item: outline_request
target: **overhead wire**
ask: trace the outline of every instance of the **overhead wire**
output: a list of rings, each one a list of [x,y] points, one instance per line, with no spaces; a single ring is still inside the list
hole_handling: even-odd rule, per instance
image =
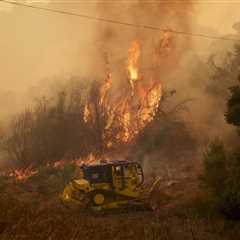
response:
[[[191,37],[196,37],[210,39],[216,40],[233,41],[239,41],[239,39],[237,39],[221,36],[215,36],[207,34],[190,32],[182,31],[170,28],[161,28],[156,26],[141,24],[130,23],[128,22],[118,20],[99,17],[93,16],[62,10],[39,6],[27,4],[26,3],[7,0],[0,0],[0,2],[17,6],[29,8],[39,10],[55,13],[72,16],[84,18],[90,20],[103,22],[111,24],[116,24],[129,27],[147,29],[155,31],[167,32],[175,34],[183,35]]]

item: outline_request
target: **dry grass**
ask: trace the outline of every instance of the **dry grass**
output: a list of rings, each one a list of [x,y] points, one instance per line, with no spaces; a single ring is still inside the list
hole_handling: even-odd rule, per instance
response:
[[[240,224],[236,222],[231,222],[216,214],[211,214],[199,197],[199,194],[193,194],[194,190],[193,184],[189,184],[190,188],[186,189],[186,184],[181,184],[171,187],[173,195],[170,194],[171,190],[168,189],[169,203],[164,202],[163,206],[159,206],[157,210],[153,212],[130,211],[122,213],[90,213],[84,212],[78,209],[68,209],[61,204],[58,197],[58,194],[64,185],[61,180],[57,186],[53,176],[48,177],[43,185],[39,178],[25,183],[17,183],[10,179],[0,179],[0,186],[1,193],[0,198],[0,239],[6,240],[25,239],[73,240],[78,239],[84,240],[91,239],[121,239],[152,240],[156,239],[167,240],[173,239],[194,240],[204,240],[208,239],[215,240],[240,240],[240,235],[239,228]],[[50,181],[48,188],[44,188],[46,181]],[[192,195],[189,199],[182,197],[187,194]],[[155,198],[160,197],[160,194],[155,193]]]

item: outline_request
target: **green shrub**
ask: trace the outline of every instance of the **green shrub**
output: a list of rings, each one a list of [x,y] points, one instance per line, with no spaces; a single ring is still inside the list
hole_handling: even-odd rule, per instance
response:
[[[226,162],[226,157],[224,147],[221,141],[217,139],[216,140],[210,143],[204,154],[204,160],[205,174],[204,178],[207,185],[211,190],[213,193],[214,197],[219,198],[221,198],[223,193],[223,188],[224,190],[227,175]]]
[[[217,208],[227,216],[236,219],[240,219],[240,150],[235,150],[233,154],[229,154],[228,159],[226,156],[223,144],[218,140],[214,140],[208,147],[204,154],[204,158],[205,176],[204,175],[205,182],[210,191],[211,195],[210,195]]]
[[[231,95],[227,103],[227,111],[225,115],[226,120],[229,124],[233,124],[235,126],[239,127],[240,125],[240,88],[239,86],[235,86],[230,88]]]
[[[220,203],[221,203],[220,207],[225,214],[233,218],[237,218],[240,219],[240,151],[236,150],[231,156],[229,163],[228,170],[228,174],[222,198]]]

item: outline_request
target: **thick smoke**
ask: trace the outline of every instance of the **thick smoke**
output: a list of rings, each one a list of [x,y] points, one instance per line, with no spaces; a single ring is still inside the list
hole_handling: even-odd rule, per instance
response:
[[[155,81],[169,82],[171,75],[177,67],[183,56],[187,53],[188,49],[192,44],[192,40],[188,38],[179,37],[175,35],[173,36],[166,30],[175,29],[182,31],[191,32],[192,24],[193,4],[189,1],[179,4],[158,2],[136,1],[128,1],[123,3],[117,2],[109,4],[104,1],[99,1],[97,8],[100,16],[111,19],[117,19],[120,21],[131,23],[138,25],[144,25],[155,26],[165,30],[167,32],[156,31],[149,29],[137,28],[111,24],[99,23],[98,28],[97,37],[102,43],[103,54],[107,54],[110,69],[113,73],[113,78],[115,78],[115,82],[122,82],[126,75],[126,63],[127,53],[132,41],[137,40],[140,42],[141,50],[141,58],[140,69],[144,74],[146,78],[151,78],[148,74],[152,73]],[[103,68],[101,63],[105,62],[101,60],[96,64],[100,67],[100,72]]]
[[[111,19],[118,19],[138,25],[148,25],[166,29],[165,33],[146,29],[125,27],[108,24],[99,24],[99,30],[96,38],[101,39],[103,52],[95,59],[99,59],[96,65],[100,76],[106,68],[103,56],[107,56],[107,64],[113,74],[113,80],[117,86],[117,92],[126,82],[126,72],[124,67],[126,63],[127,51],[132,41],[138,39],[141,46],[141,60],[140,69],[144,74],[142,81],[150,81],[152,76],[154,81],[162,83],[164,89],[171,90],[175,89],[176,93],[173,97],[173,105],[185,100],[190,100],[188,106],[189,112],[184,112],[184,120],[191,133],[193,140],[199,147],[191,150],[192,144],[189,139],[189,148],[188,153],[182,153],[180,147],[173,158],[183,162],[190,161],[195,161],[195,165],[198,166],[202,151],[208,141],[215,137],[221,137],[226,139],[231,143],[235,141],[236,135],[234,130],[231,126],[227,125],[224,118],[225,106],[227,95],[225,94],[218,96],[208,91],[215,70],[209,61],[210,55],[224,55],[223,49],[228,49],[224,51],[233,51],[233,45],[224,42],[195,38],[190,36],[167,33],[167,29],[172,29],[183,32],[198,32],[216,36],[222,33],[210,28],[198,26],[197,22],[201,15],[205,16],[204,22],[209,18],[204,11],[206,11],[206,7],[200,7],[192,2],[178,3],[156,3],[152,4],[148,2],[135,1],[122,4],[120,3],[108,4],[100,1],[97,8],[101,16]],[[165,154],[165,146],[149,155],[145,155],[144,162],[149,164],[150,159],[158,163],[156,167],[159,167],[159,163],[165,163],[158,160],[165,159],[171,166],[171,156]],[[166,46],[161,46],[165,34],[170,34]],[[157,64],[155,65],[154,58],[157,54]],[[224,86],[227,89],[234,81]],[[223,28],[228,28],[227,24],[223,24]],[[170,140],[167,144],[172,145]],[[217,10],[222,13],[223,11]]]
[[[106,68],[104,58],[107,54],[107,60],[108,66],[113,74],[113,81],[117,86],[117,92],[126,82],[126,66],[127,50],[133,40],[139,40],[141,47],[141,57],[140,70],[143,74],[143,81],[155,81],[160,82],[165,90],[171,90],[175,89],[176,93],[173,98],[174,105],[187,99],[192,100],[188,105],[190,113],[186,114],[185,119],[191,126],[196,138],[203,144],[213,137],[219,136],[231,138],[234,131],[225,123],[224,116],[226,95],[218,97],[207,90],[210,84],[211,78],[214,70],[209,62],[209,56],[216,54],[222,55],[224,51],[216,45],[224,46],[222,49],[233,49],[228,43],[196,38],[190,36],[172,33],[167,31],[169,29],[190,33],[195,32],[218,36],[218,32],[211,29],[205,28],[197,23],[201,15],[208,19],[210,18],[206,13],[207,7],[198,5],[191,1],[186,1],[183,3],[163,2],[155,3],[139,1],[119,3],[119,2],[108,4],[104,1],[99,1],[97,8],[99,15],[110,19],[117,19],[138,25],[146,25],[158,27],[162,29],[167,29],[165,33],[160,31],[154,31],[147,29],[127,27],[112,24],[98,23],[97,39],[102,42],[102,51],[96,58],[96,68],[99,72],[99,76],[104,76]],[[166,41],[166,34],[169,34],[167,41],[164,44],[164,38]],[[224,12],[218,9],[219,14]],[[223,27],[227,28],[227,23]]]
[[[106,69],[111,69],[116,94],[126,83],[126,62],[128,51],[132,41],[138,39],[141,46],[141,57],[140,70],[144,75],[144,81],[148,81],[151,77],[156,81],[161,82],[164,89],[177,89],[173,99],[178,102],[184,99],[195,99],[189,106],[190,113],[185,116],[187,121],[194,126],[194,135],[204,142],[207,136],[225,135],[230,136],[233,130],[224,123],[224,97],[221,101],[206,90],[212,71],[207,61],[212,54],[220,52],[224,49],[233,49],[228,43],[194,38],[183,35],[170,34],[170,44],[163,49],[161,47],[161,42],[169,31],[163,32],[87,20],[75,17],[59,15],[36,10],[7,6],[0,2],[0,44],[1,48],[0,59],[1,70],[0,103],[1,109],[0,116],[2,122],[12,114],[26,107],[39,95],[49,94],[49,87],[62,83],[62,79],[68,79],[76,75],[87,81],[106,78]],[[50,1],[44,1],[44,5],[38,2],[26,1],[27,3],[68,11],[142,25],[154,26],[168,30],[173,29],[178,31],[203,33],[213,35],[235,34],[231,27],[238,19],[238,9],[235,4],[224,5],[204,4],[196,4],[192,1],[106,1],[102,0],[89,2],[83,1],[65,3],[55,0]],[[231,11],[232,18],[227,17]]]

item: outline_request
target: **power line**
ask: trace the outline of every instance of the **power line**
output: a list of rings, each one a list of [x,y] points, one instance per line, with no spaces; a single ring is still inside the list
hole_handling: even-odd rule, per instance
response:
[[[217,4],[226,3],[230,4],[233,3],[240,4],[240,0],[193,0],[189,3],[199,4]],[[141,0],[141,3],[171,3],[176,4],[174,3],[181,4],[185,4],[190,2],[188,1],[190,0]],[[50,3],[61,3],[67,4],[71,3],[75,4],[82,3],[99,3],[99,0],[54,0],[54,1]],[[101,0],[101,3],[120,3],[118,4],[127,3],[139,3],[139,0],[122,0],[117,2],[113,0]],[[48,3],[52,0],[30,0],[32,4],[33,3]],[[18,0],[18,2],[26,2],[26,0]]]
[[[230,41],[239,41],[238,39],[228,38],[229,37],[216,36],[198,33],[188,32],[175,30],[173,29],[164,29],[156,26],[136,24],[122,21],[104,18],[86,15],[67,11],[44,7],[30,5],[28,4],[18,2],[6,0],[0,0],[0,2],[1,2],[18,6],[23,7],[45,11],[61,14],[67,15],[84,18],[90,20],[99,21],[112,24],[116,24],[125,26],[129,27],[146,29],[164,32],[168,32],[187,36],[196,37],[202,38],[219,40]]]

